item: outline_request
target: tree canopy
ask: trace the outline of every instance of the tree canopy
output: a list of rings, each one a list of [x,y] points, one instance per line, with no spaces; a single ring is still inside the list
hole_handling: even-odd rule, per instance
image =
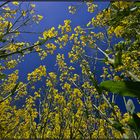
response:
[[[27,34],[39,34],[36,32],[26,30],[30,25],[37,26],[43,18],[35,9],[36,5],[29,3],[25,7],[23,2],[8,2],[1,3],[0,8],[0,59],[0,138],[45,138],[68,139],[119,138],[140,138],[140,112],[134,111],[139,108],[140,92],[140,2],[126,2],[120,1],[114,2],[110,2],[107,8],[97,13],[87,24],[85,28],[79,26],[73,27],[70,19],[64,20],[63,24],[51,28],[42,32],[38,37],[37,42],[29,42],[21,39],[20,36]],[[25,56],[33,53],[37,53],[42,61],[49,55],[54,55],[57,49],[64,50],[67,45],[71,48],[66,57],[63,53],[57,53],[56,58],[56,62],[57,70],[47,72],[48,65],[41,65],[35,69],[25,77],[26,82],[20,81],[20,77],[19,70],[15,68],[24,60]],[[87,10],[91,15],[98,9],[98,5],[93,2],[84,2],[87,6]],[[127,112],[122,112],[121,107],[117,104],[116,98],[122,98],[123,104]],[[73,5],[68,7],[70,14],[75,14],[79,10]],[[93,51],[94,55],[89,55],[88,51]],[[38,86],[40,82],[46,83],[41,86]],[[114,42],[115,38],[119,42]]]

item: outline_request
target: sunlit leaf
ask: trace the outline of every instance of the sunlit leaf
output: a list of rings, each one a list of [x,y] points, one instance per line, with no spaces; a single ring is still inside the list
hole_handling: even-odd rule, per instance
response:
[[[117,81],[107,80],[109,81],[105,81],[100,84],[100,86],[101,88],[109,91],[115,93],[117,93],[123,96],[138,97],[140,100],[140,82],[126,81]]]
[[[135,5],[139,7],[140,7],[140,2],[135,2]]]

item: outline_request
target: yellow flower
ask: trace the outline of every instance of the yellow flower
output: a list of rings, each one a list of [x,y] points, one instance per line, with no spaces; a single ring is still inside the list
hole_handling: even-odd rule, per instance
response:
[[[3,9],[7,11],[8,11],[12,10],[8,7],[4,7]]]
[[[19,6],[19,2],[15,1],[13,2],[12,3],[12,4],[17,6],[18,4]]]
[[[23,10],[22,13],[22,14],[25,18],[26,14],[26,11]]]
[[[42,66],[40,66],[31,73],[29,73],[27,78],[28,80],[32,80],[34,82],[38,80],[41,80],[41,77],[46,76],[46,67],[41,65]]]
[[[73,95],[71,96],[76,97],[81,97],[82,95],[81,91],[77,88],[74,88]]]
[[[71,23],[71,21],[69,20],[64,20],[64,24],[67,25]]]
[[[53,85],[53,83],[49,80],[47,78],[46,83],[46,85],[50,87],[54,86]]]
[[[35,4],[31,4],[31,7],[34,8],[35,8],[36,5]]]
[[[140,113],[137,113],[137,114],[140,119]]]
[[[39,15],[37,15],[39,21],[43,19],[43,16]]]
[[[117,2],[113,2],[113,6],[114,5],[120,9],[124,9],[128,7],[130,7],[128,6],[132,4],[130,2],[118,1]]]
[[[71,85],[66,82],[63,87],[63,89],[66,89],[64,90],[69,91],[71,89]]]
[[[123,115],[123,119],[121,121],[122,124],[126,124],[131,117],[129,114],[130,113],[126,113]]]
[[[109,27],[107,31],[109,32],[107,33],[111,35],[114,31],[114,27]]]
[[[36,98],[37,98],[41,97],[39,92],[35,92],[34,94]]]
[[[13,60],[8,61],[6,64],[7,68],[9,69],[13,68],[18,64],[16,60],[13,59]]]
[[[45,45],[47,49],[47,52],[51,54],[53,54],[56,49],[56,47],[53,43],[49,43]]]
[[[56,80],[57,76],[54,72],[50,72],[49,75],[53,80]]]
[[[48,30],[43,32],[43,38],[46,39],[54,37],[57,35],[57,30],[56,32],[54,27],[52,27],[52,28]]]
[[[115,33],[117,37],[119,37],[123,34],[124,30],[124,27],[120,25],[116,27],[114,31],[114,33]]]

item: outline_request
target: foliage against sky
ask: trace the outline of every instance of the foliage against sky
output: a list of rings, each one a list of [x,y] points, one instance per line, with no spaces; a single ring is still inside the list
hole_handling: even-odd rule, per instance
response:
[[[135,112],[135,108],[139,108],[139,104],[140,94],[139,95],[140,68],[139,64],[140,53],[139,49],[140,41],[140,27],[139,29],[140,10],[138,2],[116,2],[110,3],[106,9],[98,11],[98,5],[90,2],[85,3],[88,12],[92,14],[96,11],[97,15],[91,18],[87,23],[86,27],[79,26],[75,27],[72,26],[72,21],[68,19],[64,20],[63,24],[59,24],[56,28],[52,27],[43,31],[36,42],[18,40],[20,36],[38,34],[36,31],[29,31],[24,29],[30,29],[30,25],[37,26],[44,17],[38,14],[35,9],[36,5],[28,3],[25,7],[23,3],[14,2],[10,3],[6,2],[0,5],[1,14],[0,19],[1,28],[0,31],[0,78],[1,82],[0,89],[0,138],[56,138],[60,139],[69,138],[73,139],[98,138],[139,138],[140,131],[139,124],[140,116],[139,112]],[[58,49],[64,51],[69,46],[68,54],[57,53],[56,58],[56,63],[57,69],[47,73],[48,65],[41,65],[25,76],[26,82],[18,80],[21,76],[17,67],[27,55],[38,54],[41,60],[46,59],[49,55],[53,56]],[[115,94],[120,94],[126,111],[124,114],[117,104],[116,99],[119,96]],[[78,12],[75,6],[68,7],[70,13],[75,14]],[[95,52],[89,56],[89,51]],[[115,44],[114,39],[120,40]],[[101,70],[98,69],[99,64],[101,64]],[[5,72],[10,70],[10,75]],[[46,83],[41,86],[40,82]],[[102,73],[97,74],[98,71],[102,71]]]

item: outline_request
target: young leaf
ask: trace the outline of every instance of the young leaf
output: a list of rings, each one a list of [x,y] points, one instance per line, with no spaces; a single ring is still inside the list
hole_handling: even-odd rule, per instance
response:
[[[121,94],[119,95],[125,96],[136,97],[140,99],[140,82],[126,81],[115,81],[107,80],[109,81],[105,81],[101,83],[100,82],[100,87],[105,90],[107,90],[111,92]]]

